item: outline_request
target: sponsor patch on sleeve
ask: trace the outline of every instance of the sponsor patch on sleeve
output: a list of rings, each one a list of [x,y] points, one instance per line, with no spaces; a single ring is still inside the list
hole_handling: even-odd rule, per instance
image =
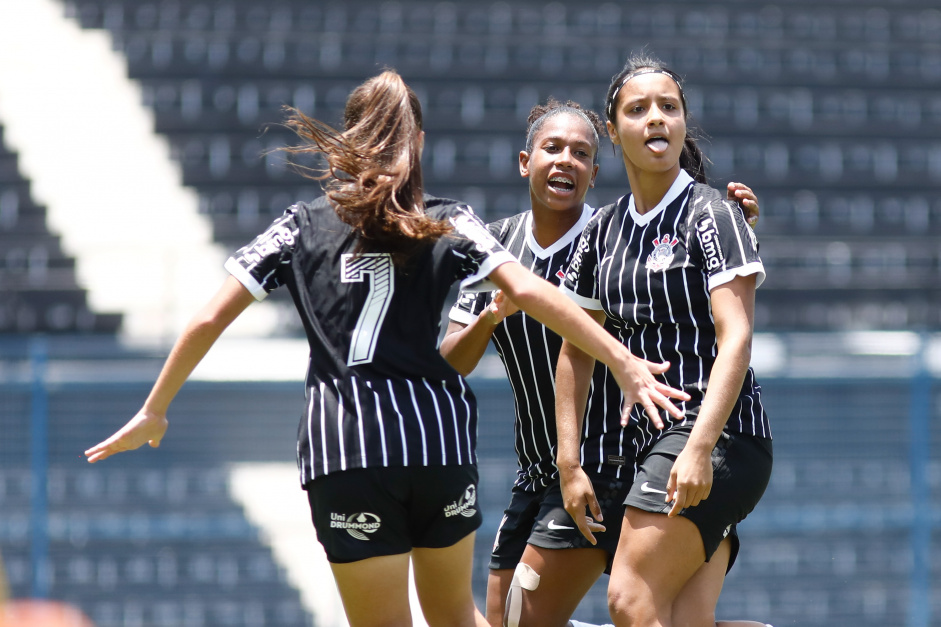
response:
[[[716,271],[722,269],[725,263],[725,257],[719,240],[719,236],[715,224],[715,220],[710,216],[705,216],[699,220],[696,226],[696,233],[703,252],[703,259],[704,267],[710,272]]]
[[[499,248],[499,243],[482,222],[472,214],[466,211],[462,212],[452,217],[451,222],[457,234],[472,241],[480,252],[491,252],[495,249]]]

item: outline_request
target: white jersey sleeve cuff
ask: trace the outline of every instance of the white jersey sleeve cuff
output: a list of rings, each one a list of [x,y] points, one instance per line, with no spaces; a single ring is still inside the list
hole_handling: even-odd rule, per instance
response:
[[[749,263],[743,266],[726,270],[718,273],[709,277],[708,282],[708,288],[710,291],[722,285],[731,281],[736,277],[741,276],[745,276],[756,275],[756,288],[762,284],[765,278],[765,271],[762,263],[759,261]]]
[[[242,267],[234,257],[230,257],[224,264],[224,268],[250,292],[257,302],[265,299],[268,294],[265,290],[262,285],[258,283],[250,273]]]
[[[559,290],[565,295],[578,305],[584,309],[593,310],[602,310],[603,308],[601,301],[597,299],[582,296],[569,289],[563,285],[559,285]]]
[[[474,292],[491,291],[499,288],[487,278],[491,272],[499,266],[505,263],[519,261],[510,252],[502,251],[489,256],[481,265],[476,273],[464,279],[459,286],[461,290],[467,292]]]
[[[471,313],[457,307],[453,307],[449,313],[449,319],[455,322],[466,325],[470,325],[478,317]]]

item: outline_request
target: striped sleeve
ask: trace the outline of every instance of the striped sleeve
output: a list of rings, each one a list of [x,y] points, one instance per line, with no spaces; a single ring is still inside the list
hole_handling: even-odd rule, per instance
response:
[[[289,266],[299,231],[296,219],[297,204],[290,207],[263,232],[247,245],[241,248],[227,260],[224,267],[236,279],[260,302],[272,291],[284,283],[280,273]]]
[[[708,289],[711,290],[732,280],[738,276],[756,275],[756,287],[761,285],[765,277],[765,271],[758,253],[758,243],[754,233],[745,221],[743,212],[738,206],[723,200],[705,203],[698,213],[694,225],[696,250],[708,279]]]
[[[459,295],[458,300],[449,312],[449,319],[456,322],[467,325],[471,324],[489,303],[492,296],[492,292],[482,291],[462,291]],[[505,238],[507,220],[499,220],[486,226],[493,236],[506,245]]]
[[[573,300],[577,304],[585,309],[596,310],[602,309],[597,278],[598,273],[600,217],[604,212],[604,208],[590,221],[581,235],[560,285],[560,290]]]
[[[488,303],[490,299],[490,293],[486,292],[462,292],[454,306],[451,309],[449,313],[449,319],[462,324],[468,325],[473,322]]]
[[[517,261],[515,257],[506,250],[468,206],[459,206],[457,212],[449,218],[454,230],[454,254],[463,259],[460,288],[465,291],[491,291],[497,287],[486,279],[492,271],[502,264]]]

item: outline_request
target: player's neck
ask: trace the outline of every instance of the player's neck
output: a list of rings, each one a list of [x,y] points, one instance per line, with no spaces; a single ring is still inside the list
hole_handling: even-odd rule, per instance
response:
[[[676,166],[665,171],[659,172],[644,171],[634,167],[628,167],[627,172],[635,208],[638,214],[642,215],[658,206],[672,186],[680,172],[679,163]]]
[[[579,221],[583,212],[583,204],[564,210],[554,210],[533,202],[532,209],[532,230],[535,241],[543,248],[549,247],[569,232]]]

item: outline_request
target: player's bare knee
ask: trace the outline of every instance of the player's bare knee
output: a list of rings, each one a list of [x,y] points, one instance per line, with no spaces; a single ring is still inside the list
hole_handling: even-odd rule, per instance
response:
[[[534,591],[539,587],[540,576],[532,567],[520,561],[514,573],[507,596],[504,617],[504,627],[520,627],[520,622],[523,610],[523,590]]]
[[[644,624],[644,620],[639,620],[641,616],[645,612],[642,611],[644,604],[629,590],[622,589],[619,587],[609,586],[607,597],[609,613],[616,623],[633,626]]]

